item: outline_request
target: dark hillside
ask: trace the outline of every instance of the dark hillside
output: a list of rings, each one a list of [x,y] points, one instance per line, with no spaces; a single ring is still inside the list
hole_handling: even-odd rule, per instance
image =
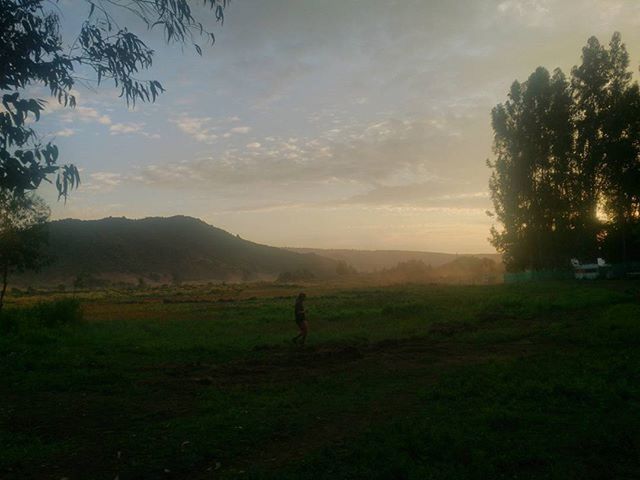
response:
[[[139,220],[112,217],[99,220],[84,221],[71,219],[55,221],[50,224],[49,252],[53,260],[51,264],[36,276],[22,277],[40,282],[94,282],[100,279],[104,281],[137,281],[139,277],[147,281],[201,281],[205,280],[236,281],[274,278],[283,272],[298,271],[308,271],[318,278],[335,274],[335,261],[312,254],[301,254],[248,241],[192,217],[175,216],[167,218],[152,217]]]

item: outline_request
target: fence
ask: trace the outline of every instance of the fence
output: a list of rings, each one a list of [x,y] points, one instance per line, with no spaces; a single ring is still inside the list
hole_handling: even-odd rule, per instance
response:
[[[564,280],[575,279],[573,269],[558,269],[556,270],[529,270],[521,272],[508,272],[504,274],[504,282],[508,284],[521,283],[535,281]],[[629,262],[625,263],[615,263],[601,269],[600,278],[640,278],[640,262]]]

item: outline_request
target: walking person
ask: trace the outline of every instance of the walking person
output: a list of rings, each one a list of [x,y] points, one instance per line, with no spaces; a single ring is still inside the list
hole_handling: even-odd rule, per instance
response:
[[[295,316],[295,320],[300,332],[297,336],[292,339],[292,343],[298,343],[304,346],[308,331],[308,327],[306,319],[306,312],[304,306],[304,301],[306,297],[305,293],[301,292],[298,296],[296,300],[294,310]]]

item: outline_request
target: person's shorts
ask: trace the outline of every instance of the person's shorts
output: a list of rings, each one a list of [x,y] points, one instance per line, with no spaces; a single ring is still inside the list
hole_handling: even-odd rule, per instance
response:
[[[301,324],[301,323],[305,322],[305,315],[296,315],[295,320],[297,324]]]

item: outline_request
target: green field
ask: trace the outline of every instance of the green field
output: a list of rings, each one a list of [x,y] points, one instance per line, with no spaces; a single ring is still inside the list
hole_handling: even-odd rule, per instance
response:
[[[75,293],[82,303],[84,320],[70,325],[47,326],[20,321],[5,326],[0,337],[0,478],[103,479],[309,478],[336,479],[451,479],[482,478],[627,479],[640,477],[640,306],[637,283],[598,282],[481,286],[410,286],[376,288],[306,287],[311,331],[307,347],[295,347],[287,341],[297,332],[291,315],[297,286],[209,286]],[[9,309],[22,309],[69,293],[30,294],[11,297]]]

